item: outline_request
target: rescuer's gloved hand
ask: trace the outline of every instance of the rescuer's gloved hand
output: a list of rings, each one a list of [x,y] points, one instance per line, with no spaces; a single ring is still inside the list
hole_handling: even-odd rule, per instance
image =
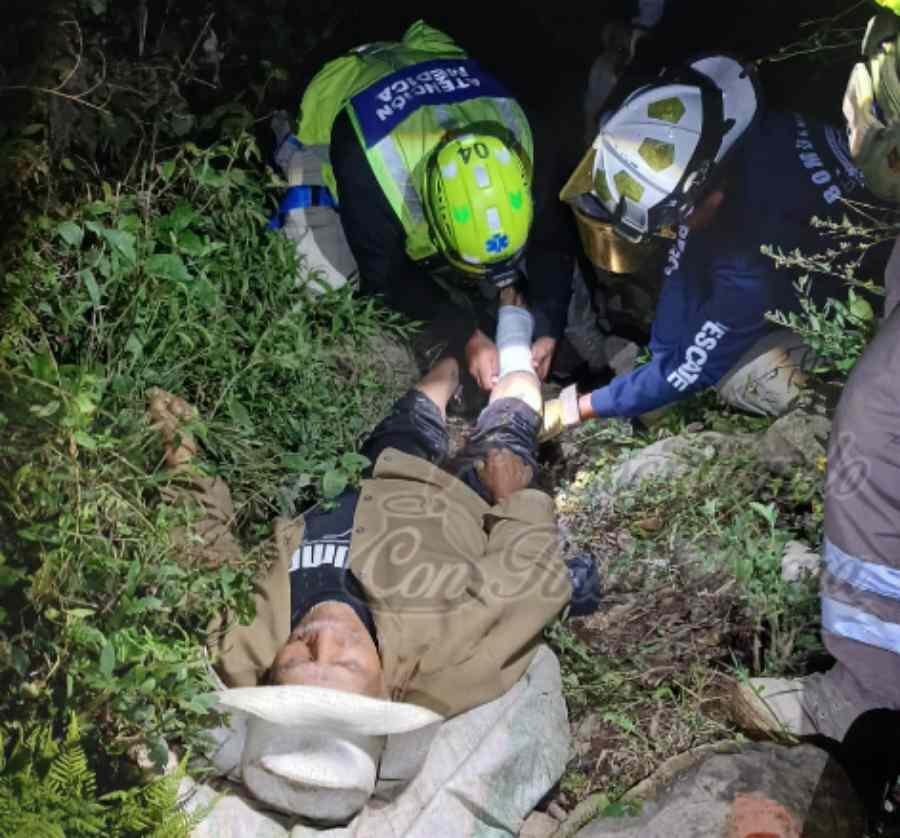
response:
[[[538,442],[545,442],[554,438],[563,432],[566,428],[573,427],[581,422],[578,401],[578,396],[575,383],[561,390],[559,397],[545,402],[543,410],[543,426],[538,436]]]

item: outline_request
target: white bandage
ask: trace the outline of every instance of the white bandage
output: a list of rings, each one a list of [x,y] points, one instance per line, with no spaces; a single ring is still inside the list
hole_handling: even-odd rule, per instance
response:
[[[495,341],[499,352],[499,378],[513,372],[533,372],[531,344],[534,326],[534,318],[526,309],[516,306],[500,306],[498,314],[498,322]]]

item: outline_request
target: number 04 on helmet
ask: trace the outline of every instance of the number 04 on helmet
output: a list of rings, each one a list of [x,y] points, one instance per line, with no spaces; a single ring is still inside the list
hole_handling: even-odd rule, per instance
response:
[[[475,279],[486,279],[499,287],[513,282],[526,245],[533,216],[530,163],[514,141],[507,141],[498,133],[473,131],[449,136],[430,156],[425,171],[425,210],[433,239],[438,249],[457,270]]]

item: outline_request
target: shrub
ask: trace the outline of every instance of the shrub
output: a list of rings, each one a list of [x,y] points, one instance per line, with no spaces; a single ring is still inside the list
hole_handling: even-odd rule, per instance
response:
[[[206,472],[229,480],[238,512],[237,528],[246,545],[262,541],[276,512],[295,512],[318,497],[337,494],[365,463],[352,449],[398,393],[388,361],[370,347],[385,334],[401,339],[407,329],[393,316],[344,290],[313,298],[297,287],[294,245],[265,230],[264,206],[274,181],[260,176],[259,153],[250,137],[243,135],[205,150],[188,144],[166,161],[147,163],[125,182],[88,184],[86,197],[56,208],[53,215],[26,216],[16,254],[2,280],[6,306],[0,317],[0,712],[7,751],[14,740],[32,794],[16,810],[0,792],[0,834],[17,834],[2,820],[50,810],[57,792],[34,748],[60,739],[72,713],[84,726],[58,753],[69,754],[76,739],[90,743],[87,769],[98,787],[81,786],[82,813],[100,832],[69,823],[63,806],[56,822],[66,835],[114,833],[125,801],[141,801],[121,757],[133,744],[146,743],[157,763],[164,763],[167,745],[190,746],[211,722],[209,665],[203,650],[207,621],[225,609],[244,622],[252,617],[251,584],[263,561],[256,548],[220,567],[197,567],[172,545],[192,512],[162,503],[159,489],[172,479],[161,465],[161,445],[144,417],[146,389],[158,385],[193,401],[203,418],[194,424]]]
[[[866,258],[872,249],[893,239],[898,233],[896,217],[879,217],[872,213],[876,208],[848,202],[847,207],[853,217],[846,215],[839,221],[813,217],[810,224],[820,231],[824,239],[835,243],[820,253],[809,255],[796,250],[786,253],[780,248],[766,245],[761,248],[762,253],[773,259],[777,267],[788,267],[800,274],[795,286],[801,306],[801,313],[770,312],[767,316],[772,322],[796,332],[817,353],[817,365],[810,372],[819,379],[843,382],[873,335],[876,326],[873,307],[869,300],[884,294],[884,289],[871,280],[860,279]],[[844,299],[829,298],[821,307],[812,298],[811,291],[815,274],[841,279],[848,290]],[[885,262],[878,260],[879,269]]]

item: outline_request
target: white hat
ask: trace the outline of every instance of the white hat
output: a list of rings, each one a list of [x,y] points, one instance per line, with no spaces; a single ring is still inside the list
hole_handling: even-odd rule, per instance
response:
[[[374,790],[378,763],[386,735],[409,732],[442,721],[442,717],[428,709],[412,704],[388,701],[322,687],[287,685],[227,689],[216,693],[219,710],[249,716],[241,763],[242,782],[254,796],[274,809],[324,822],[345,822],[364,806]]]
[[[635,91],[618,109],[604,120],[595,141],[561,192],[561,200],[572,200],[591,194],[623,235],[638,238],[678,220],[694,199],[713,166],[721,163],[754,120],[760,104],[755,78],[748,68],[727,55],[712,55],[694,61],[687,69],[665,74],[659,81]]]

